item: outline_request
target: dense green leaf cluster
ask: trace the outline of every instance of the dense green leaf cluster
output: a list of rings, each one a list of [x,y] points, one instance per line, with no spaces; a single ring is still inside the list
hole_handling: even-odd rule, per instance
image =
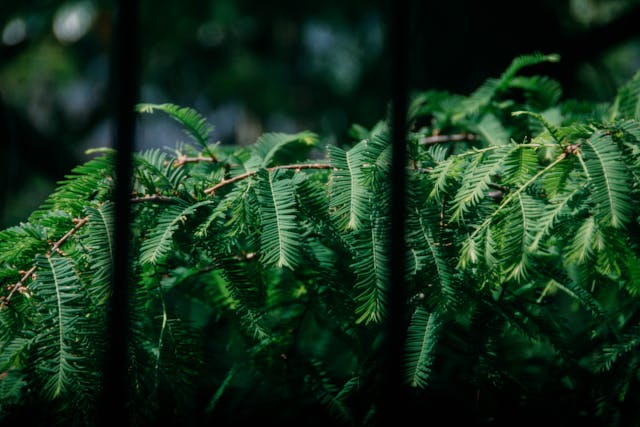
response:
[[[316,423],[367,425],[376,421],[380,344],[388,314],[390,285],[406,286],[407,336],[404,371],[414,407],[439,411],[455,402],[455,414],[469,414],[475,422],[504,421],[511,410],[523,417],[542,417],[548,409],[561,421],[596,421],[605,425],[627,425],[639,422],[638,373],[640,266],[638,233],[640,152],[640,74],[623,87],[610,105],[562,101],[559,83],[531,72],[537,64],[560,59],[554,55],[533,54],[516,58],[506,71],[467,96],[434,91],[415,93],[408,111],[405,283],[389,284],[390,156],[389,123],[384,119],[371,129],[353,125],[354,144],[320,147],[315,133],[267,133],[251,147],[225,147],[210,143],[211,126],[194,110],[169,104],[140,106],[141,113],[163,112],[182,124],[197,146],[181,145],[173,154],[152,150],[136,153],[133,195],[130,368],[132,403],[138,424],[175,417],[183,422],[249,420],[268,414],[283,424],[313,414]],[[0,232],[0,280],[3,288],[0,315],[0,421],[34,416],[26,407],[81,425],[90,423],[100,388],[100,363],[108,352],[104,329],[113,254],[113,153],[106,149],[86,164],[76,168],[27,222]]]

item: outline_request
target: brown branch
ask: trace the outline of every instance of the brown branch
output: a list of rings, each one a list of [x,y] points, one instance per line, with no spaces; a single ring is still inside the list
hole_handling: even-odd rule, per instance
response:
[[[74,227],[66,233],[57,241],[53,245],[50,250],[44,256],[50,257],[53,252],[58,252],[62,244],[88,222],[88,216],[80,219],[73,219]],[[3,307],[8,304],[12,296],[17,290],[22,290],[25,286],[25,282],[32,276],[38,266],[34,265],[27,271],[15,285],[13,285],[9,294],[2,302]]]
[[[218,161],[216,158],[206,157],[199,155],[195,157],[188,157],[181,154],[173,163],[173,167],[178,167],[183,165],[187,163],[212,162],[217,163]]]
[[[323,163],[314,163],[312,164],[296,164],[276,166],[272,167],[266,168],[267,171],[272,171],[280,169],[292,169],[296,170],[307,169],[330,169],[334,167],[329,164]],[[252,171],[241,174],[226,180],[224,180],[213,186],[204,190],[205,194],[214,195],[217,190],[225,186],[257,174],[259,172],[257,171]]]
[[[425,146],[434,145],[441,143],[451,142],[466,141],[472,141],[477,139],[477,136],[475,134],[467,133],[460,133],[462,134],[440,135],[434,135],[426,137],[421,138],[419,142],[420,144]]]

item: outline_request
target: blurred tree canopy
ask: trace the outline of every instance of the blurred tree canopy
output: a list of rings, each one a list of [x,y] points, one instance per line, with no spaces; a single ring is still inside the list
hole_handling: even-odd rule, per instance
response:
[[[213,136],[225,144],[248,144],[261,132],[310,129],[320,134],[327,143],[341,144],[353,122],[370,127],[385,114],[390,97],[391,47],[389,43],[388,2],[354,0],[349,2],[330,0],[312,3],[286,0],[259,2],[244,0],[195,0],[184,2],[155,2],[140,0],[141,74],[140,102],[169,102],[192,106],[205,113],[216,128]],[[23,221],[73,166],[85,160],[85,149],[111,145],[109,74],[112,36],[113,2],[102,0],[59,1],[33,0],[0,4],[0,228]],[[562,61],[545,71],[562,82],[566,97],[593,100],[610,99],[618,85],[640,68],[640,41],[637,24],[640,19],[640,2],[635,0],[572,0],[527,2],[450,0],[446,2],[413,2],[408,16],[410,64],[409,88],[467,93],[488,77],[499,74],[515,55],[536,51],[560,53]],[[138,148],[163,147],[182,137],[178,128],[149,116],[139,120]]]

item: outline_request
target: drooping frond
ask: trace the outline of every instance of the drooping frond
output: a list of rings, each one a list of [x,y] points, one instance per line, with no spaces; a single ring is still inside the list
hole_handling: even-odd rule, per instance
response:
[[[112,202],[105,202],[103,205],[89,206],[86,209],[89,219],[84,244],[87,249],[92,273],[92,276],[88,292],[95,304],[101,305],[107,302],[110,293],[111,279],[111,272],[113,267],[114,235],[114,206]]]
[[[501,76],[501,83],[505,84],[511,81],[522,68],[533,66],[546,62],[558,62],[561,57],[557,54],[543,54],[539,52],[535,52],[533,53],[519,56],[515,58]]]
[[[637,297],[640,293],[640,257],[633,253],[626,256],[625,266],[627,273],[628,280],[626,288],[627,292],[633,297]]]
[[[261,229],[261,259],[265,264],[292,269],[296,267],[300,259],[300,241],[299,228],[296,218],[297,213],[294,189],[290,178],[280,171],[273,172],[262,170],[258,172],[258,192],[260,203]]]
[[[256,142],[252,147],[252,151],[261,159],[260,167],[266,168],[275,164],[283,164],[294,163],[298,161],[306,159],[310,150],[316,146],[318,141],[318,134],[306,131],[294,134],[280,133],[266,133],[260,136]]]
[[[532,243],[537,230],[541,207],[539,202],[531,196],[525,193],[521,193],[514,199],[514,203],[506,210],[503,218],[498,224],[502,235],[504,239],[500,252],[501,260],[507,274],[507,279],[513,279],[520,283],[524,282],[527,278],[531,265],[529,249]]]
[[[389,132],[385,131],[380,131],[380,132],[373,134],[371,138],[367,140],[367,148],[364,155],[368,162],[367,167],[374,167],[376,171],[384,175],[385,174],[389,173],[392,161],[392,153],[391,136]]]
[[[633,254],[633,250],[629,246],[628,232],[623,229],[613,229],[609,227],[602,227],[601,239],[597,243],[597,272],[611,278],[621,278],[622,272],[625,267],[627,257]]]
[[[358,230],[367,219],[369,210],[368,206],[370,194],[363,181],[364,179],[362,167],[366,161],[363,157],[363,150],[364,144],[361,143],[347,152],[336,146],[329,146],[329,152],[332,165],[335,169],[331,177],[330,186],[330,209],[340,228],[344,230]]]
[[[76,343],[82,330],[78,323],[82,321],[83,315],[83,306],[79,303],[82,298],[81,283],[75,271],[72,261],[66,258],[38,256],[37,261],[38,270],[37,279],[32,288],[34,296],[41,302],[46,325],[35,340],[38,348],[38,369],[48,373],[43,389],[44,394],[51,397],[56,397],[66,393],[78,385],[78,377],[82,374],[81,361],[88,355],[78,353]]]
[[[236,185],[231,187],[229,192],[217,200],[217,204],[214,207],[210,216],[198,229],[198,233],[203,234],[207,233],[207,228],[220,219],[228,233],[229,237],[234,239],[240,236],[253,236],[256,241],[259,218],[259,211],[254,207],[258,205],[258,197],[256,193],[256,181],[253,179],[247,179]]]
[[[626,354],[637,350],[640,345],[640,326],[635,325],[619,337],[617,341],[602,348],[602,352],[596,362],[597,364],[596,368],[600,371],[607,371],[611,369],[616,362]]]
[[[177,410],[188,406],[189,400],[195,397],[193,385],[198,382],[205,362],[203,356],[203,339],[190,323],[177,318],[169,318],[169,313],[164,312],[159,318],[160,328],[156,345],[150,348],[155,360],[154,371],[156,382],[155,386],[162,394],[169,390],[174,399],[172,403]]]
[[[255,261],[238,259],[238,257],[221,255],[216,262],[225,280],[224,286],[227,288],[234,301],[230,304],[235,308],[237,304],[251,310],[256,311],[260,310],[265,306],[266,296],[266,286],[264,282],[264,274],[259,265]]]
[[[571,280],[563,280],[562,282],[554,281],[554,285],[578,301],[599,320],[597,321],[604,323],[608,322],[608,314],[599,301],[581,284]]]
[[[621,119],[640,119],[640,72],[637,72],[628,82],[619,89],[616,97],[611,107],[610,114],[610,120]]]
[[[10,340],[4,341],[7,343],[0,347],[0,370],[5,371],[9,370],[19,365],[19,359],[24,358],[27,350],[33,343],[33,339],[20,336],[18,336]],[[6,324],[1,326],[7,326]]]
[[[265,285],[260,268],[250,261],[244,261],[238,260],[232,257],[227,256],[219,259],[217,263],[220,267],[226,282],[224,286],[229,293],[232,299],[231,306],[232,311],[236,314],[245,330],[249,333],[249,335],[258,341],[262,341],[268,339],[271,333],[265,325],[263,308],[266,296]]]
[[[466,116],[476,114],[480,111],[488,106],[495,96],[500,87],[500,80],[493,78],[495,79],[488,79],[468,97],[462,100],[461,105],[462,109],[453,116],[454,121],[460,120]]]
[[[600,223],[616,228],[622,227],[630,220],[631,208],[629,196],[629,178],[627,169],[620,157],[620,153],[616,144],[612,141],[611,136],[601,131],[597,131],[592,137],[584,141],[582,148],[589,177],[589,186],[596,208],[595,215]]]
[[[443,323],[440,314],[436,311],[429,312],[422,307],[418,307],[413,314],[407,333],[407,337],[405,359],[406,382],[412,387],[425,388],[429,384],[434,360],[434,355],[440,332]]]
[[[504,145],[509,143],[509,134],[501,122],[497,119],[495,115],[489,113],[484,115],[482,119],[473,129],[486,141],[488,146]]]
[[[186,134],[188,135],[206,151],[208,151],[208,146],[209,136],[214,129],[212,125],[208,123],[207,119],[193,109],[188,107],[181,107],[177,105],[169,103],[157,104],[143,103],[136,106],[137,111],[143,113],[153,113],[156,109],[167,114],[173,119],[182,125]]]
[[[539,184],[548,198],[562,197],[565,193],[574,191],[579,188],[583,188],[586,183],[586,178],[580,176],[576,176],[575,169],[575,165],[579,160],[573,156],[563,161],[558,163],[554,168],[548,171],[540,179]],[[542,159],[545,164],[555,158],[556,159],[564,155],[561,150],[552,150],[548,159]]]
[[[499,79],[489,79],[467,98],[462,102],[461,111],[456,116],[459,118],[476,113],[486,107],[494,98],[498,93],[507,89],[512,80],[521,69],[527,67],[546,62],[559,62],[559,55],[555,54],[544,55],[538,52],[532,54],[516,57],[502,74]]]
[[[34,223],[41,217],[56,209],[64,210],[74,216],[78,216],[82,211],[86,203],[90,200],[97,200],[104,201],[110,196],[113,185],[114,152],[108,151],[102,155],[72,169],[71,173],[66,175],[64,179],[58,182],[57,188],[36,211],[31,214],[29,220]]]
[[[565,256],[566,262],[571,263],[583,264],[589,260],[593,254],[595,241],[600,238],[598,228],[594,216],[590,216],[585,219],[583,219],[580,226],[570,240]]]
[[[509,87],[523,90],[527,106],[538,111],[542,111],[556,105],[560,99],[562,94],[562,88],[559,82],[544,76],[516,76],[509,82]]]
[[[455,181],[461,174],[464,168],[464,163],[458,156],[451,156],[437,164],[429,174],[429,178],[433,183],[432,188],[428,196],[429,199],[435,199],[436,201],[440,201],[442,195],[448,193],[447,188],[451,181]]]
[[[507,186],[517,186],[522,184],[527,181],[530,177],[534,175],[538,168],[539,164],[535,149],[531,147],[521,145],[514,149],[509,156],[505,158],[504,164],[500,174],[501,178],[500,183]]]
[[[383,218],[376,218],[372,223],[365,226],[355,233],[353,246],[354,260],[352,267],[358,277],[354,286],[356,305],[357,323],[379,323],[386,317],[387,311],[389,286],[388,259],[389,236],[387,231],[388,227]]]
[[[324,180],[312,179],[303,174],[298,173],[294,175],[293,180],[295,187],[295,194],[298,200],[298,204],[305,217],[312,222],[316,223],[319,222],[326,226],[329,221],[329,204],[327,198],[327,192]]]
[[[3,423],[3,417],[7,414],[3,407],[17,404],[21,401],[23,388],[27,386],[27,382],[23,373],[19,370],[13,369],[5,372],[3,377],[0,381],[0,423]]]
[[[482,221],[463,241],[458,262],[458,267],[463,269],[467,266],[478,262],[480,258],[480,250],[481,246],[480,242],[484,239],[485,243],[489,243],[490,232],[488,231],[491,224],[503,215],[503,211],[511,206],[511,204],[535,183],[539,178],[555,168],[559,164],[563,162],[565,157],[560,155],[557,159],[538,171],[525,182],[516,188],[511,190],[500,203],[490,214],[486,215]],[[492,244],[489,249],[493,248]],[[484,257],[488,260],[490,258]]]
[[[38,224],[34,224],[29,222],[0,231],[0,263],[17,264],[30,262],[37,253],[41,253],[46,251],[48,247],[46,242],[48,235],[46,228]]]
[[[561,194],[551,198],[541,211],[537,219],[537,229],[534,237],[529,246],[529,250],[534,252],[538,249],[541,242],[550,235],[555,226],[560,222],[563,216],[570,214],[570,204],[579,193],[581,189],[577,189],[566,194]]]
[[[137,182],[147,191],[141,191],[152,194],[164,191],[170,191],[174,193],[178,191],[185,177],[185,172],[183,168],[176,168],[173,164],[175,159],[170,159],[167,153],[162,152],[158,149],[150,149],[135,155],[135,160],[140,166],[137,170]]]
[[[142,242],[140,253],[140,262],[143,264],[156,264],[162,261],[172,248],[173,240],[173,235],[178,228],[186,221],[188,216],[192,214],[200,207],[213,204],[213,201],[209,200],[202,201],[191,205],[176,198],[177,205],[166,207],[159,215],[157,224],[151,230],[147,238]]]
[[[554,139],[557,143],[561,143],[563,141],[563,137],[558,127],[553,124],[546,119],[543,114],[536,113],[531,111],[516,111],[511,114],[515,117],[524,116],[528,116],[540,122]]]
[[[353,419],[352,409],[345,401],[354,391],[359,386],[359,377],[351,377],[341,388],[333,383],[322,363],[319,360],[315,359],[310,361],[311,372],[305,378],[306,383],[321,404],[327,407],[329,413],[335,417],[338,422],[345,423],[351,423]]]
[[[443,245],[449,243],[438,235],[433,224],[439,225],[439,216],[437,211],[429,207],[421,209],[415,207],[409,210],[407,221],[407,229],[411,230],[407,235],[407,245],[413,252],[415,259],[415,271],[425,271],[428,277],[433,279],[428,285],[437,284],[448,305],[454,305],[458,297],[453,279],[453,272],[448,259],[442,249]]]
[[[408,120],[413,121],[420,117],[434,113],[441,117],[449,115],[453,109],[452,107],[459,102],[462,96],[455,95],[446,91],[432,90],[412,94],[408,109]],[[370,135],[366,134],[356,140],[367,138]]]
[[[457,221],[463,219],[466,214],[484,198],[486,197],[489,190],[489,185],[498,173],[506,157],[509,156],[514,149],[514,145],[504,145],[488,152],[476,155],[466,169],[460,187],[455,196],[451,209],[451,221]]]
[[[212,413],[215,409],[220,399],[223,395],[239,369],[238,365],[234,364],[229,370],[222,381],[209,401],[205,410],[208,413]]]

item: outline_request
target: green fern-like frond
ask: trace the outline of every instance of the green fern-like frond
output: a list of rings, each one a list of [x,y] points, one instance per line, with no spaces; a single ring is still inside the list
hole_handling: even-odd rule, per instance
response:
[[[457,156],[451,156],[437,164],[429,174],[429,179],[434,183],[428,197],[430,199],[440,201],[443,194],[448,194],[448,186],[459,179],[464,169],[464,162]]]
[[[375,218],[372,223],[355,233],[353,246],[354,260],[352,267],[356,274],[357,278],[354,289],[356,293],[355,299],[356,305],[357,323],[379,323],[386,317],[387,311],[389,286],[388,265],[388,256],[389,238],[386,225],[383,218]]]
[[[556,105],[562,96],[562,88],[559,82],[544,76],[515,76],[509,83],[509,87],[519,89],[524,91],[527,106],[538,111],[542,111]]]
[[[409,385],[413,387],[424,388],[429,384],[434,360],[434,355],[442,324],[441,317],[437,311],[430,312],[419,306],[413,314],[407,333],[407,338],[405,360],[406,380]]]
[[[46,381],[43,387],[44,394],[50,397],[56,397],[69,392],[77,385],[79,376],[83,374],[82,365],[83,359],[88,355],[78,353],[76,342],[83,330],[79,324],[83,317],[83,308],[79,303],[82,299],[81,283],[75,271],[72,261],[67,258],[38,256],[37,261],[38,270],[37,279],[32,289],[35,298],[42,302],[43,314],[47,327],[43,328],[36,340],[36,345],[38,349],[38,369],[47,373]]]
[[[600,302],[588,290],[584,288],[582,284],[569,280],[563,280],[562,282],[554,281],[554,285],[578,301],[589,311],[603,324],[607,323],[609,318],[608,314]]]
[[[453,117],[454,122],[462,119],[466,116],[476,114],[486,108],[494,98],[499,89],[501,84],[500,80],[494,78],[487,80],[468,97],[462,100],[461,105],[461,111],[457,112]]]
[[[142,186],[144,190],[139,191],[152,194],[167,191],[174,193],[178,192],[185,177],[185,172],[183,168],[176,168],[173,164],[173,159],[170,159],[167,153],[162,152],[158,149],[151,149],[135,154],[135,160],[140,166],[137,170],[137,183]]]
[[[615,343],[605,346],[596,362],[597,366],[595,367],[600,371],[609,371],[618,360],[628,353],[636,351],[640,345],[640,326],[635,325],[619,337],[619,338]]]
[[[512,80],[521,69],[547,62],[558,62],[561,57],[557,54],[543,54],[539,52],[535,52],[533,53],[519,56],[514,59],[506,70],[502,74],[500,79],[501,87],[503,87],[510,83]]]
[[[488,113],[483,116],[483,117],[472,129],[486,141],[488,146],[504,145],[508,143],[510,135],[501,122],[497,119],[495,115]]]
[[[110,293],[111,279],[111,273],[113,266],[113,258],[115,242],[114,237],[114,204],[106,201],[103,205],[89,206],[86,209],[89,219],[84,245],[87,249],[92,273],[92,276],[88,292],[95,304],[100,305],[106,303]]]
[[[301,210],[309,221],[322,226],[329,226],[329,204],[327,198],[324,178],[320,179],[312,179],[304,174],[299,173],[294,175],[293,180],[295,187],[295,193]]]
[[[172,248],[173,240],[173,235],[178,228],[187,220],[188,216],[192,214],[200,207],[213,204],[214,202],[210,200],[203,201],[193,204],[189,204],[176,198],[176,205],[165,208],[159,215],[157,224],[151,230],[147,238],[142,242],[140,253],[140,262],[143,264],[156,264],[162,261]]]
[[[307,158],[309,151],[317,145],[318,139],[318,134],[306,131],[294,134],[280,133],[266,133],[260,136],[251,149],[261,160],[260,167],[266,168],[275,164],[282,164],[293,163]]]
[[[345,401],[359,385],[359,377],[350,378],[341,388],[333,383],[322,363],[315,359],[310,361],[310,365],[313,371],[304,378],[306,383],[321,404],[327,408],[330,414],[334,416],[339,423],[352,423],[354,418],[352,409]]]
[[[475,114],[488,106],[498,93],[506,90],[518,72],[523,68],[546,62],[559,62],[559,55],[555,54],[544,55],[538,52],[530,54],[516,57],[502,74],[499,79],[489,79],[467,98],[462,103],[460,111],[454,118],[458,119],[470,115]]]
[[[203,150],[208,151],[208,146],[209,136],[214,129],[212,125],[208,123],[207,119],[194,109],[187,107],[183,107],[169,103],[157,104],[143,103],[136,106],[137,111],[143,113],[152,113],[157,110],[164,112],[174,120],[178,122],[183,126],[185,133],[191,137]]]
[[[219,200],[213,209],[210,217],[199,226],[198,233],[203,234],[208,232],[207,228],[218,221],[222,222],[225,230],[226,230],[231,241],[236,242],[240,238],[247,235],[250,240],[255,240],[255,244],[248,244],[249,247],[253,248],[257,245],[259,224],[259,210],[255,208],[258,204],[257,185],[255,179],[248,179],[235,186]],[[232,246],[233,242],[227,242]]]
[[[570,205],[580,192],[580,188],[566,194],[562,194],[552,198],[549,201],[541,211],[537,220],[537,230],[534,237],[529,246],[529,250],[534,252],[538,249],[541,242],[550,235],[555,226],[566,216],[571,213]]]
[[[600,223],[616,228],[622,227],[630,220],[631,208],[629,196],[629,176],[625,163],[621,160],[619,151],[616,144],[612,141],[611,136],[598,130],[591,138],[584,141],[582,149],[585,157],[585,161],[589,176],[590,188],[596,207],[596,217]]]
[[[586,178],[576,173],[576,167],[580,160],[573,156],[561,162],[542,176],[539,182],[540,186],[549,199],[561,197],[565,194],[584,187],[586,183]],[[560,150],[552,149],[550,159],[562,157],[563,155]],[[543,163],[548,163],[546,158]]]
[[[72,169],[71,173],[65,176],[65,178],[57,183],[57,188],[36,211],[31,214],[29,220],[35,223],[41,217],[56,209],[63,210],[76,217],[80,215],[88,201],[93,200],[105,201],[109,198],[114,184],[113,173],[115,158],[115,152],[109,151]]]
[[[515,199],[513,204],[505,213],[504,217],[499,223],[501,235],[505,236],[501,251],[501,262],[504,266],[507,275],[507,279],[513,279],[520,283],[524,282],[527,278],[531,263],[529,250],[535,237],[537,230],[541,207],[538,201],[531,196],[525,193],[520,193]]]
[[[28,384],[24,375],[20,370],[14,369],[12,370],[6,371],[2,380],[0,380],[0,422],[1,424],[6,413],[3,406],[19,404],[23,396],[23,390]]]
[[[467,266],[477,263],[481,257],[482,242],[488,243],[493,241],[490,237],[490,229],[491,224],[501,217],[506,209],[510,208],[512,203],[523,193],[531,188],[538,179],[551,171],[565,160],[565,156],[560,156],[545,167],[539,170],[525,182],[516,188],[511,190],[501,202],[499,206],[486,215],[480,224],[474,227],[474,229],[465,239],[462,245],[458,262],[458,267],[463,269]],[[488,262],[492,257],[494,245],[485,246],[485,258]],[[488,266],[491,263],[487,262]]]
[[[501,176],[500,183],[507,186],[517,186],[522,184],[535,174],[539,166],[538,159],[534,148],[528,146],[520,145],[509,156],[505,158],[504,164],[500,174]]]
[[[45,252],[47,248],[48,233],[45,227],[35,223],[28,222],[0,231],[0,263],[17,264],[28,263],[34,258],[36,254]]]
[[[631,253],[626,257],[625,265],[627,273],[628,281],[625,288],[633,298],[640,294],[640,257],[633,253]]]
[[[20,366],[20,359],[25,359],[26,352],[33,343],[33,339],[20,336],[18,336],[4,342],[7,342],[0,349],[0,370],[6,371]]]
[[[548,120],[543,114],[537,113],[530,111],[516,111],[511,114],[515,117],[528,116],[540,122],[554,139],[558,143],[562,143],[564,139],[562,134],[559,128]]]
[[[299,228],[296,218],[297,211],[294,190],[291,180],[279,171],[271,172],[262,169],[258,174],[258,190],[259,196],[262,228],[261,235],[261,260],[267,265],[271,265],[293,269],[297,266],[300,259],[300,241]]]
[[[150,347],[155,361],[154,371],[156,382],[155,387],[161,394],[168,393],[175,397],[173,404],[176,411],[184,410],[188,405],[188,401],[194,397],[194,384],[198,382],[199,376],[203,369],[204,360],[202,350],[203,339],[188,322],[174,318],[169,318],[169,314],[165,310],[159,318],[160,329],[155,346]]]
[[[450,265],[448,259],[442,249],[442,245],[447,242],[438,238],[439,236],[432,225],[438,217],[436,212],[431,208],[420,209],[416,207],[408,213],[407,223],[408,230],[412,230],[407,236],[407,245],[414,250],[416,259],[415,264],[418,271],[426,270],[428,276],[438,285],[446,302],[450,305],[455,304],[458,296],[456,290],[453,279],[454,274]]]
[[[457,221],[463,219],[465,214],[478,204],[482,199],[486,197],[489,190],[489,185],[500,170],[504,161],[511,153],[515,147],[511,145],[504,145],[488,152],[477,155],[467,167],[459,189],[456,194],[451,209],[451,221]]]
[[[569,243],[565,256],[566,262],[571,263],[583,264],[590,260],[593,254],[596,242],[601,238],[595,218],[593,216],[589,216],[581,222],[579,227]]]
[[[640,119],[640,72],[637,72],[627,83],[620,88],[610,110],[610,120],[621,119]]]
[[[335,170],[331,177],[330,206],[334,217],[337,218],[340,228],[345,229],[359,229],[366,218],[367,206],[369,195],[366,189],[360,181],[361,171],[355,154],[351,151],[346,152],[338,147],[330,146],[329,151],[332,164]]]

